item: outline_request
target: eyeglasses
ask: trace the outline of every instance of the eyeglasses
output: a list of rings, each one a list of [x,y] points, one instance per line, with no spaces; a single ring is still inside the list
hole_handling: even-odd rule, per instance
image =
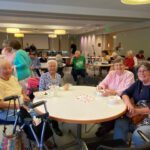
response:
[[[145,73],[149,71],[150,70],[138,70],[138,73]]]

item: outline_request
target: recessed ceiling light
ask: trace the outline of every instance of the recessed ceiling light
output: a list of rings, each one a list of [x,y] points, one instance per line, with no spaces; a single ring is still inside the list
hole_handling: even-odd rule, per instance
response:
[[[56,38],[58,36],[55,34],[49,34],[48,37],[51,38]]]
[[[17,33],[13,35],[18,38],[24,37],[24,34],[20,33]]]
[[[150,0],[121,0],[122,3],[129,5],[137,5],[146,4],[150,4]]]
[[[54,33],[58,35],[62,35],[66,34],[66,31],[64,30],[54,30]]]
[[[6,31],[8,33],[17,33],[21,30],[18,28],[7,28]]]

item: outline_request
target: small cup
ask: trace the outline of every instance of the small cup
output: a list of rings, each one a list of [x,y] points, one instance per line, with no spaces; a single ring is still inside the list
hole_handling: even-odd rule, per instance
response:
[[[71,84],[67,83],[63,86],[65,91],[68,91],[70,87],[70,85]]]

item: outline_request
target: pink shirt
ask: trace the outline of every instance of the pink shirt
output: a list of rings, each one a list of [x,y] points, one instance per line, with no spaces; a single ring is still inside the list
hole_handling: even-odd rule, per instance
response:
[[[119,96],[120,94],[132,84],[134,83],[134,76],[132,72],[125,70],[124,71],[122,74],[118,74],[117,71],[110,71],[103,81],[97,86],[100,86],[105,89],[105,88],[108,89],[116,90]]]

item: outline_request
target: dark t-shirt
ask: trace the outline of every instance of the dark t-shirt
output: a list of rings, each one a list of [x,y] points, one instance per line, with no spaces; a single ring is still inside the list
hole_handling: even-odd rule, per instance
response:
[[[71,47],[71,53],[74,54],[75,54],[76,49],[77,51],[77,46],[75,44],[71,44],[70,49]]]
[[[42,58],[41,56],[40,61],[42,63],[46,63],[47,62],[47,58]]]
[[[150,102],[150,85],[143,85],[143,83],[139,80],[138,80],[122,93],[122,95],[128,95],[129,97],[134,99],[135,104],[141,100],[149,100]]]

